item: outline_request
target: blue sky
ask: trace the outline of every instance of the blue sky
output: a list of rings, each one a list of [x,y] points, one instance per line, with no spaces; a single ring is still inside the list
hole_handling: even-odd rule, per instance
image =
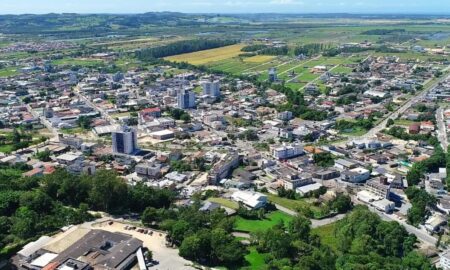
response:
[[[450,0],[0,0],[0,14],[45,13],[53,12],[58,13],[64,12],[85,13],[140,13],[154,11],[175,11],[191,13],[257,13],[266,12],[289,13],[335,13],[339,12],[354,13],[413,13],[420,14],[424,13],[429,14],[450,14]]]

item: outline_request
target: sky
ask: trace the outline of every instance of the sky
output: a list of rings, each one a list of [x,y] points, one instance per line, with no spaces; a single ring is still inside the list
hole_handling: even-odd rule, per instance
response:
[[[390,13],[437,14],[450,14],[450,0],[0,0],[0,14],[16,14],[31,13],[35,14],[50,13],[140,13],[158,11],[172,11],[190,13],[284,13]]]

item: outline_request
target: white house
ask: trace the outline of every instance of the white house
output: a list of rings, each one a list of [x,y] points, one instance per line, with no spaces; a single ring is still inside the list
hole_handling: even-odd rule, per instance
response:
[[[243,191],[237,191],[232,195],[232,199],[237,202],[241,202],[245,205],[251,208],[256,209],[260,208],[265,206],[268,200],[266,195],[257,192]]]
[[[346,182],[355,183],[360,183],[369,179],[370,177],[370,171],[361,167],[360,167],[345,171],[341,173],[341,180]]]

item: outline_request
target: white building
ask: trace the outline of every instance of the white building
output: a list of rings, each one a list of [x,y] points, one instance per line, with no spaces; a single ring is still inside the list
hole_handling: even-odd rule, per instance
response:
[[[124,127],[120,130],[112,132],[112,137],[113,151],[114,153],[127,154],[131,154],[135,152],[138,148],[137,145],[137,133],[135,129],[127,127]]]
[[[298,144],[293,144],[291,145],[284,145],[277,147],[273,148],[272,152],[272,156],[277,159],[287,159],[295,157],[303,154],[304,152],[303,146]]]
[[[450,250],[448,250],[440,254],[440,266],[445,270],[450,270]]]
[[[187,90],[181,90],[179,94],[178,92],[177,98],[177,102],[178,108],[183,109],[194,108],[196,104],[195,103],[195,93],[191,91]]]
[[[260,193],[247,191],[238,191],[234,193],[233,192],[232,198],[234,201],[243,203],[245,205],[251,208],[256,209],[260,208],[265,206],[268,200],[266,195]]]
[[[201,83],[203,90],[203,95],[206,95],[212,97],[219,97],[220,95],[220,82],[217,80],[213,81],[204,81]]]
[[[341,180],[346,182],[355,183],[360,183],[369,179],[370,177],[370,171],[364,168],[360,167],[358,167],[341,173]]]

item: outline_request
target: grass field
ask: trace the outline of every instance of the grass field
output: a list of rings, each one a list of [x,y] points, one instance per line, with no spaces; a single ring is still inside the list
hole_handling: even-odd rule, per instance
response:
[[[408,126],[412,124],[417,123],[417,122],[409,120],[403,119],[399,119],[394,121],[395,125]]]
[[[208,198],[208,201],[216,203],[228,208],[234,209],[238,209],[239,207],[238,203],[234,202],[233,201],[222,198],[212,197],[213,198]]]
[[[19,71],[19,67],[10,67],[6,68],[0,69],[0,77],[7,77],[16,75],[20,73]]]
[[[250,247],[249,250],[250,253],[245,256],[245,261],[250,265],[242,268],[242,269],[251,270],[256,270],[261,269],[264,267],[265,263],[265,259],[266,255],[262,254],[257,251],[255,247]]]
[[[269,201],[294,211],[298,211],[299,208],[302,208],[309,207],[313,212],[316,217],[320,217],[321,208],[317,207],[312,205],[312,204],[305,200],[295,200],[284,198],[282,198],[272,194],[267,194]]]
[[[337,242],[336,238],[334,234],[335,226],[336,228],[337,224],[336,222],[320,227],[319,227],[312,229],[312,233],[317,234],[320,238],[322,243],[328,246],[334,250],[335,252],[337,249]]]
[[[86,67],[94,67],[102,65],[104,63],[102,60],[92,59],[72,58],[62,58],[64,59],[60,59],[52,61],[52,64],[55,65],[72,65]]]
[[[170,61],[177,62],[187,62],[194,65],[201,65],[206,64],[212,62],[223,60],[235,57],[242,53],[241,49],[245,46],[241,44],[234,44],[236,45],[227,46],[219,48],[207,50],[200,51],[191,53],[183,54],[167,57],[165,59]]]
[[[235,229],[241,231],[252,232],[263,231],[268,229],[272,227],[282,221],[286,224],[294,218],[280,211],[275,211],[268,214],[264,220],[250,220],[239,217],[236,218]]]
[[[274,59],[275,57],[276,56],[264,55],[257,55],[255,56],[249,57],[244,59],[244,62],[257,63],[262,63],[270,61]]]

